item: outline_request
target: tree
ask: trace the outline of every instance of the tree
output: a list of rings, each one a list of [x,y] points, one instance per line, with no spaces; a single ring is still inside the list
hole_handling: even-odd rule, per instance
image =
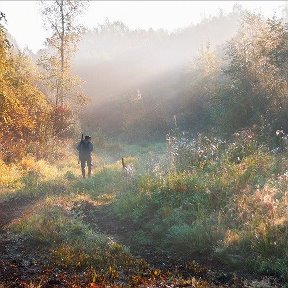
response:
[[[56,107],[60,105],[63,107],[65,99],[72,94],[78,96],[78,99],[83,99],[83,95],[77,91],[80,81],[77,77],[71,75],[71,58],[76,50],[79,41],[85,29],[81,25],[77,25],[76,21],[83,11],[86,2],[73,0],[56,0],[54,1],[42,1],[42,12],[45,21],[44,23],[47,30],[51,29],[52,36],[45,41],[48,48],[48,53],[42,56],[40,60],[40,63],[47,73],[44,78],[51,92],[54,94]]]
[[[287,30],[281,21],[274,18],[265,20],[259,15],[244,13],[242,21],[241,28],[236,36],[228,43],[226,53],[228,60],[228,64],[225,69],[225,74],[230,80],[222,86],[222,92],[217,96],[216,106],[218,110],[218,119],[223,128],[232,132],[239,129],[256,124],[260,124],[263,120],[274,128],[284,127],[288,128],[287,116],[288,110],[288,101],[287,97],[288,87],[288,44],[287,40],[288,35]]]
[[[184,128],[196,131],[201,131],[208,128],[211,124],[211,103],[214,96],[218,91],[221,81],[221,67],[222,61],[219,55],[218,51],[211,49],[209,42],[206,47],[202,47],[198,56],[194,58],[192,64],[189,63],[188,67],[184,70],[183,77],[179,78],[183,86],[183,95],[180,100],[180,110],[181,114],[176,116],[180,119],[182,118]]]
[[[35,68],[28,57],[24,54],[11,49],[11,45],[7,39],[7,34],[5,28],[0,24],[0,136],[1,140],[0,151],[0,157],[8,162],[20,158],[27,153],[30,144],[38,146],[37,151],[42,147],[39,144],[47,139],[50,127],[49,120],[50,116],[51,106],[47,98],[35,85],[38,76]],[[0,11],[0,20],[5,17]]]

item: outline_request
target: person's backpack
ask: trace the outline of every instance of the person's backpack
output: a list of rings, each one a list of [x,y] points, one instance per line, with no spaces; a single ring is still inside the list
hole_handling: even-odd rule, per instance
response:
[[[89,144],[91,143],[84,141],[81,143],[81,153],[85,154],[89,154],[90,152],[90,146]]]

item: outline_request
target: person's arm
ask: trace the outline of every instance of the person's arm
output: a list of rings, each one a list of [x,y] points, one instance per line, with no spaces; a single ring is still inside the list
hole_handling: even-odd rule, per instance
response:
[[[93,145],[90,141],[90,152],[94,151],[93,150]]]
[[[76,148],[79,152],[80,151],[81,143],[83,142],[80,141],[77,146]]]

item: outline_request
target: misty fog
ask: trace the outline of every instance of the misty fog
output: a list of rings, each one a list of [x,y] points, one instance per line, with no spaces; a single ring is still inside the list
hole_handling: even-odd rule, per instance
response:
[[[171,119],[172,115],[177,112],[173,103],[177,103],[177,97],[183,92],[179,82],[179,77],[189,69],[201,48],[210,45],[211,49],[216,49],[221,56],[223,52],[221,46],[235,34],[239,26],[240,14],[235,8],[230,14],[224,16],[220,12],[218,16],[205,19],[199,24],[180,29],[172,33],[162,30],[131,30],[122,21],[113,22],[107,21],[92,30],[88,30],[81,41],[73,62],[73,67],[75,74],[79,75],[85,82],[83,86],[85,92],[91,100],[84,114],[89,115],[89,121],[88,126],[95,123],[109,132],[120,132],[124,110],[119,105],[127,100],[136,98],[139,90],[141,94],[142,100],[147,102],[150,109],[157,109],[157,105],[162,105],[162,112]],[[163,107],[164,99],[169,107]]]

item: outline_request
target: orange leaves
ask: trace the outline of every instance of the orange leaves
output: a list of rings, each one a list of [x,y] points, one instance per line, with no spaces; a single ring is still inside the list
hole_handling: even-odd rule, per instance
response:
[[[68,136],[73,122],[73,117],[72,110],[70,109],[66,106],[58,106],[56,107],[55,107],[51,114],[51,120],[53,127],[54,133],[59,137],[64,136],[62,137]]]
[[[23,73],[22,69],[31,69],[31,67],[24,61],[29,62],[24,55],[11,55],[7,53],[6,57],[10,59],[2,65],[0,64],[0,70],[4,69],[5,73],[0,74],[0,84],[1,88],[0,95],[0,132],[3,136],[1,140],[1,143],[5,152],[4,160],[8,162],[21,158],[26,152],[27,147],[31,141],[34,141],[39,138],[40,129],[47,125],[48,118],[44,116],[50,111],[50,105],[44,94],[37,89],[33,83],[34,78],[31,75],[35,72]]]
[[[106,286],[95,284],[97,283],[91,282],[93,283],[90,283],[89,287],[94,288],[103,288]]]

